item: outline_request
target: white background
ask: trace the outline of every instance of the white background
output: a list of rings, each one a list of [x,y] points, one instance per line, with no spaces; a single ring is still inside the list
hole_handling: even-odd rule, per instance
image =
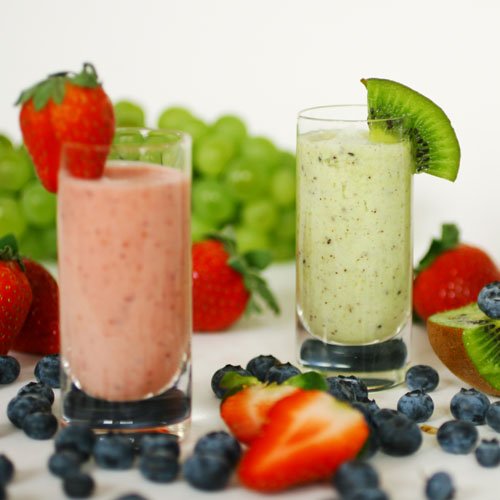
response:
[[[464,240],[485,248],[500,263],[499,197],[500,183],[500,92],[500,4],[494,0],[421,0],[414,2],[391,0],[364,1],[308,0],[85,0],[2,0],[0,12],[0,128],[18,139],[17,110],[12,106],[20,90],[51,72],[66,69],[79,70],[83,61],[94,62],[112,99],[131,98],[145,105],[152,126],[166,105],[185,104],[207,121],[224,112],[237,112],[247,121],[252,132],[270,136],[283,148],[294,149],[296,112],[302,108],[318,104],[364,102],[366,93],[358,79],[373,76],[395,79],[412,87],[436,101],[449,114],[462,146],[462,164],[458,180],[453,183],[423,175],[415,179],[415,258],[420,257],[432,235],[437,235],[442,221],[456,221],[461,227]]]

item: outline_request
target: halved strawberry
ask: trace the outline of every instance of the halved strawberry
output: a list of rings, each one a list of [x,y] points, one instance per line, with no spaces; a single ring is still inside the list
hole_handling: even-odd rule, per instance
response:
[[[267,421],[268,414],[272,406],[281,399],[299,390],[298,388],[288,385],[276,385],[278,384],[264,385],[260,384],[250,386],[225,399],[222,403],[220,409],[220,413],[222,418],[233,434],[239,441],[245,444],[250,444],[254,439],[258,437],[264,425]]]
[[[264,492],[273,492],[297,485],[327,478],[345,461],[354,458],[362,448],[369,435],[369,428],[362,414],[346,403],[338,401],[326,392],[315,390],[304,391],[300,389],[276,403],[269,412],[267,421],[258,438],[254,440],[240,462],[238,472],[241,483],[248,488]]]

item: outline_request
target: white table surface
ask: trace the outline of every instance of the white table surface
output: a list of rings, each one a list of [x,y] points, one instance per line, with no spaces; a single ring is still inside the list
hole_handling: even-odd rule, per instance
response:
[[[210,380],[214,371],[228,363],[245,365],[254,356],[260,354],[273,354],[283,361],[294,361],[294,270],[291,264],[273,266],[266,274],[282,305],[282,314],[278,317],[268,314],[242,320],[229,331],[215,334],[195,334],[193,338],[193,377],[194,387],[191,431],[182,447],[182,457],[186,457],[191,451],[196,439],[207,432],[226,428],[218,413],[219,403],[211,391]],[[473,454],[462,456],[444,453],[438,446],[435,436],[424,433],[423,444],[416,454],[405,458],[393,458],[379,452],[370,460],[380,474],[382,486],[392,500],[412,500],[424,499],[424,485],[426,477],[438,470],[446,470],[453,476],[456,486],[456,500],[498,500],[500,496],[500,467],[488,469],[479,466]],[[0,452],[7,454],[16,465],[16,477],[8,487],[9,498],[23,500],[64,498],[60,480],[50,474],[45,466],[53,448],[53,441],[33,441],[9,422],[5,411],[8,402],[25,383],[34,379],[33,372],[38,356],[17,355],[22,365],[21,375],[15,383],[0,388],[1,409],[0,418]],[[239,486],[235,477],[225,490],[213,493],[202,492],[192,488],[181,478],[170,484],[158,485],[143,479],[137,469],[126,471],[103,471],[89,463],[86,468],[92,473],[97,485],[93,498],[111,500],[124,493],[134,491],[150,499],[201,499],[216,498],[245,500],[260,498],[325,500],[338,498],[334,489],[327,483],[303,487],[273,495],[262,495],[246,490]],[[451,418],[449,403],[451,398],[464,384],[448,371],[439,361],[432,351],[423,326],[414,326],[411,364],[423,363],[437,367],[441,380],[436,391],[432,393],[436,408],[429,424],[437,426]],[[380,407],[395,408],[398,398],[408,390],[403,385],[391,390],[373,394]],[[494,430],[487,426],[479,426],[480,436],[486,438],[500,437]],[[57,389],[55,407],[58,408],[59,394]]]

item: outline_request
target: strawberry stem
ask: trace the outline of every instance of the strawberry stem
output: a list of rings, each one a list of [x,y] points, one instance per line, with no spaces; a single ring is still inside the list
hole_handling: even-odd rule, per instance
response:
[[[415,276],[431,265],[437,257],[445,251],[455,248],[459,243],[459,228],[454,224],[443,224],[441,230],[441,239],[433,239],[427,252],[414,270]]]
[[[55,104],[61,104],[65,96],[66,83],[70,82],[74,85],[87,88],[94,88],[100,85],[95,67],[91,63],[85,62],[80,73],[58,72],[51,74],[45,79],[23,91],[21,93],[15,104],[21,105],[32,99],[36,111],[41,111],[47,104],[52,99]]]
[[[229,256],[228,265],[242,275],[245,287],[250,294],[250,298],[247,304],[246,310],[246,314],[250,314],[255,312],[259,313],[263,311],[259,301],[261,301],[276,314],[280,314],[280,308],[278,303],[267,283],[260,275],[260,271],[264,270],[271,263],[272,259],[270,252],[263,250],[255,250],[247,252],[243,254],[238,254],[236,242],[230,233],[227,231],[222,233],[209,234],[207,237],[221,242]]]
[[[23,271],[25,270],[24,264],[19,254],[17,241],[14,235],[9,233],[0,238],[0,261],[13,261],[17,262]]]

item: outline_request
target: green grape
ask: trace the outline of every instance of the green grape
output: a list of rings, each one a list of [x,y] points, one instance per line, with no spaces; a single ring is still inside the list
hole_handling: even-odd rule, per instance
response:
[[[56,227],[52,227],[42,231],[42,242],[46,258],[51,259],[57,259],[57,231]]]
[[[205,221],[195,214],[193,212],[191,219],[191,238],[193,242],[197,242],[203,240],[207,234],[215,232],[217,229],[215,225]]]
[[[181,107],[171,107],[164,110],[161,114],[158,120],[158,128],[163,129],[181,129],[182,131],[182,126],[187,122],[193,120],[194,118],[190,111],[185,108]]]
[[[251,201],[243,207],[242,214],[242,221],[245,226],[261,230],[262,231],[267,232],[275,226],[278,219],[278,208],[268,199],[259,199],[257,200]]]
[[[283,210],[279,213],[278,218],[277,224],[275,230],[272,234],[279,240],[294,240],[295,236],[296,217],[295,208],[288,208]]]
[[[43,242],[43,231],[39,229],[32,228],[28,228],[22,237],[19,242],[20,253],[24,256],[36,260],[42,260],[48,258]]]
[[[259,163],[254,163],[245,158],[237,158],[229,163],[226,169],[225,180],[226,183],[236,199],[244,201],[255,199],[260,197],[265,194],[268,188],[268,181],[267,170],[265,166]]]
[[[194,157],[193,162],[197,171],[208,177],[215,177],[222,173],[225,167],[235,154],[235,150],[233,142],[222,136],[212,135],[207,135],[201,139],[194,149]]]
[[[6,135],[2,134],[0,134],[0,157],[4,151],[5,152],[13,150],[13,145],[11,141]]]
[[[144,143],[145,139],[143,135],[139,131],[135,132],[131,131],[120,130],[115,133],[113,141],[113,147],[109,156],[110,159],[117,159],[129,161],[136,161],[140,159],[140,152],[138,147]]]
[[[295,155],[289,152],[285,151],[281,151],[278,155],[277,164],[280,167],[287,167],[295,171],[296,165],[296,159]]]
[[[223,115],[218,118],[212,127],[213,132],[219,135],[230,138],[234,143],[239,144],[244,140],[247,135],[247,131],[246,127],[244,123],[239,117],[232,115]]]
[[[218,225],[232,220],[235,215],[237,206],[236,202],[231,194],[230,190],[225,185],[210,179],[204,179],[196,182],[193,187],[193,210],[197,217],[211,224]]]
[[[201,120],[197,118],[192,118],[176,128],[190,135],[192,139],[193,143],[196,143],[206,136],[209,131],[209,128],[207,124]]]
[[[54,223],[56,216],[56,196],[53,194],[45,190],[41,184],[36,181],[32,181],[24,188],[21,197],[21,206],[27,222],[36,227],[48,227]]]
[[[31,174],[31,178],[36,178],[36,173],[34,165],[30,155],[27,150],[23,143],[17,149],[16,151],[19,156],[20,161],[21,161],[25,163],[27,168],[29,169]]]
[[[8,233],[13,233],[19,240],[25,232],[27,225],[27,223],[24,217],[19,202],[13,198],[7,197],[0,199],[0,235],[4,235]]]
[[[295,244],[294,240],[278,240],[273,242],[271,250],[273,257],[273,261],[278,262],[292,260],[295,256]]]
[[[262,137],[248,137],[243,142],[241,146],[241,155],[250,160],[254,163],[258,163],[264,165],[268,168],[270,168],[275,165],[279,157],[278,151],[274,145],[269,139]]]
[[[276,170],[273,174],[271,180],[271,193],[276,204],[282,207],[290,207],[295,203],[296,191],[296,186],[295,171],[288,167],[284,166]]]
[[[143,109],[137,104],[133,102],[125,100],[122,100],[115,103],[114,105],[115,123],[116,127],[145,127],[145,115]]]
[[[28,163],[23,155],[16,151],[13,150],[0,157],[0,185],[3,189],[15,192],[19,191],[32,177],[32,169],[30,163]]]
[[[235,234],[238,250],[240,252],[246,252],[252,250],[256,250],[269,249],[270,247],[269,236],[265,233],[256,229],[242,226],[235,228]]]

